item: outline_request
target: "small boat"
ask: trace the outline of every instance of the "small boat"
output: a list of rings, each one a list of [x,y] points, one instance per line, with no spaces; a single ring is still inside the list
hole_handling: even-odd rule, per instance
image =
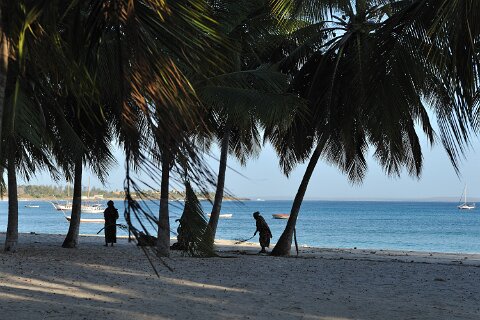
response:
[[[229,213],[225,213],[227,214],[221,214],[220,213],[219,218],[232,218],[233,214]],[[212,216],[210,215],[212,214],[207,214],[208,217]]]
[[[100,203],[95,203],[97,204],[90,204],[82,205],[81,208],[82,213],[103,213],[105,209],[104,205]],[[52,202],[52,204],[56,210],[61,211],[68,210],[66,211],[71,211],[72,209],[72,204],[71,202],[67,202],[64,204],[60,204],[57,202]]]
[[[88,185],[87,202],[81,206],[81,212],[84,213],[103,213],[106,208],[103,204],[99,203],[93,203],[89,202],[90,196],[90,176],[88,180]]]
[[[285,213],[279,213],[277,214],[272,214],[272,217],[275,219],[288,219],[290,215]]]
[[[27,205],[23,206],[26,208],[39,208],[39,205],[33,205],[29,204]]]
[[[463,203],[460,203],[457,207],[458,209],[465,210],[470,210],[475,209],[475,203],[467,203],[467,185],[465,185],[464,191],[462,195],[464,199]]]
[[[105,220],[102,218],[81,218],[80,221],[82,223],[105,223]],[[68,216],[62,211],[66,220],[70,222],[71,220],[71,216]]]
[[[81,218],[80,221],[82,223],[105,223],[105,220],[103,219],[95,219],[85,218]],[[71,221],[71,217],[70,216],[66,216],[64,217],[68,220],[66,221]]]
[[[63,205],[57,202],[51,202],[55,209],[59,211],[67,210],[71,210],[72,208],[72,207],[71,203],[67,202]]]
[[[102,205],[104,204],[96,203],[98,204],[86,205],[82,205],[81,209],[82,213],[103,213],[105,209],[106,208]]]

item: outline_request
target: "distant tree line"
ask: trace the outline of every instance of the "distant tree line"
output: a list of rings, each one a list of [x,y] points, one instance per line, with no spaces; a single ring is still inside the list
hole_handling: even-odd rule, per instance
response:
[[[66,186],[44,185],[19,185],[17,188],[17,192],[20,198],[49,199],[69,199],[72,194],[72,188]],[[84,197],[110,199],[124,199],[124,190],[108,190],[97,187],[92,187],[89,192],[87,186],[82,189],[82,196]],[[170,193],[170,200],[184,200],[186,196],[184,191],[171,190]],[[215,194],[214,192],[206,193],[197,192],[196,194],[199,199],[213,199]],[[143,192],[144,194],[152,197],[160,194],[160,191],[148,190]],[[248,200],[244,198],[236,198],[229,196],[225,196],[224,200]],[[133,193],[133,197],[137,197],[139,196]]]
[[[65,186],[39,185],[19,185],[17,188],[17,192],[20,198],[52,199],[66,199],[72,197],[72,188]],[[89,193],[88,188],[84,187],[82,190],[82,196],[90,196],[90,198],[101,195],[104,199],[115,198],[123,198],[123,190],[109,191],[101,188],[95,187],[91,188]]]

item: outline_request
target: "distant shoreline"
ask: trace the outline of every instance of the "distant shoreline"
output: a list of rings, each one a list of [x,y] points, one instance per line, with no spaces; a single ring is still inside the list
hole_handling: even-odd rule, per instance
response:
[[[49,202],[60,201],[70,201],[73,199],[61,198],[22,198],[17,200],[20,202],[39,201]],[[106,201],[110,200],[115,201],[123,201],[126,199],[122,198],[107,198],[99,199],[101,198],[97,198],[93,199],[82,199],[82,201]],[[227,199],[223,199],[223,201],[252,201],[251,199],[247,198],[225,198]],[[181,202],[185,200],[183,199],[169,199],[169,201],[179,201]],[[8,197],[3,197],[0,201],[8,201]],[[208,199],[204,198],[199,198],[200,201],[208,201]],[[213,198],[209,200],[213,201]]]
[[[317,201],[332,202],[336,201],[343,202],[414,202],[434,202],[455,203],[459,203],[458,199],[451,198],[447,197],[440,197],[438,198],[403,199],[392,199],[370,198],[364,198],[360,199],[354,198],[314,198],[304,199],[304,201]],[[293,201],[293,199],[281,198],[268,198],[260,200],[256,200],[252,198],[242,197],[238,198],[231,198],[223,199],[223,201],[250,201],[254,202],[275,201]],[[18,200],[19,202],[32,201],[43,201],[47,202],[56,201],[71,201],[71,199],[63,198],[22,198]],[[83,199],[81,200],[96,201],[105,201],[109,200],[118,201],[124,201],[124,198],[105,198],[103,199]],[[480,203],[480,198],[473,198],[468,202]],[[168,201],[184,201],[184,199],[171,199]],[[8,197],[3,197],[0,201],[8,201]],[[203,198],[199,198],[200,201],[208,201],[208,199]],[[212,201],[214,199],[209,199]]]

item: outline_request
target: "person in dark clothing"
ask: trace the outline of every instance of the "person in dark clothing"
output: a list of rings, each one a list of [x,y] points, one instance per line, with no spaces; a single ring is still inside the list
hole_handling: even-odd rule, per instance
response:
[[[270,243],[270,239],[272,238],[272,234],[268,225],[265,220],[261,215],[260,217],[260,213],[258,211],[253,213],[253,217],[255,218],[256,222],[256,230],[254,234],[254,237],[259,231],[259,242],[262,249],[261,249],[260,253],[266,253],[265,247],[269,247]]]
[[[116,242],[116,220],[119,218],[118,211],[114,206],[114,202],[110,200],[110,201],[107,202],[107,207],[104,212],[105,226],[104,231],[105,229],[105,246],[108,246],[108,242],[109,244],[110,242],[112,247],[114,242],[115,244]]]

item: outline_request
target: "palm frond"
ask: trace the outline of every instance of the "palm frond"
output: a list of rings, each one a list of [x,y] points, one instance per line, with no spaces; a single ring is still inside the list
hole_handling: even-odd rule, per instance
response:
[[[177,240],[185,252],[193,256],[208,257],[216,256],[213,247],[213,241],[206,217],[200,204],[189,182],[185,181],[185,191],[186,193],[184,209],[182,215],[179,220],[179,227],[177,230]]]

